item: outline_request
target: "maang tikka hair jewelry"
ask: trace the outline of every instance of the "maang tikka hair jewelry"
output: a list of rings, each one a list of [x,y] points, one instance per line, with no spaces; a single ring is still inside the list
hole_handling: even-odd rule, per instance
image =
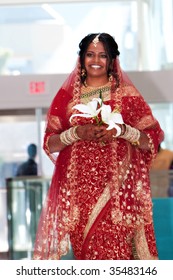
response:
[[[96,36],[93,40],[94,41],[92,41],[95,47],[96,47],[98,42],[99,42],[99,34],[97,35]]]

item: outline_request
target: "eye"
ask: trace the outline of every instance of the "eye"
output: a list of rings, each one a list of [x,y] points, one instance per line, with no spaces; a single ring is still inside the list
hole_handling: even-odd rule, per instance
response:
[[[87,57],[92,57],[93,55],[94,54],[89,52],[87,53],[86,54]]]
[[[107,55],[105,54],[101,54],[100,57],[103,58],[107,58]]]

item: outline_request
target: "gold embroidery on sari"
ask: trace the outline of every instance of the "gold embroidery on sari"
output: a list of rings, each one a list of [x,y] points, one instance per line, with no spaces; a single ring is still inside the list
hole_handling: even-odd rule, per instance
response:
[[[57,131],[62,129],[62,127],[60,119],[58,116],[50,115],[49,118],[50,118],[49,121],[49,129],[51,129],[54,131],[52,132],[57,132]]]
[[[139,120],[141,121],[137,123],[139,124],[136,125],[136,128],[140,129],[138,130],[143,130],[152,126],[156,123],[156,119],[155,121],[152,116],[148,115],[149,116],[145,116]]]
[[[110,100],[111,95],[110,92],[111,88],[110,81],[107,85],[100,87],[95,87],[97,88],[91,87],[87,87],[83,86],[81,89],[81,96],[80,96],[82,103],[86,104],[86,103],[90,101],[94,98],[98,98],[103,97],[101,98],[105,101]]]
[[[104,189],[103,193],[98,200],[90,216],[87,224],[84,231],[84,237],[85,239],[87,235],[96,218],[100,212],[104,207],[110,198],[110,193],[109,186],[108,186]]]
[[[152,256],[149,250],[148,245],[145,234],[144,225],[142,228],[137,230],[134,238],[134,242],[135,246],[136,256],[138,256],[138,259],[143,260],[155,260],[159,259],[155,256]]]
[[[74,111],[72,108],[75,104],[73,99],[71,99],[68,104],[67,109],[67,117],[70,118],[71,114],[75,112]]]
[[[134,238],[132,240],[132,254],[135,260],[139,260],[139,257],[137,253],[135,245]]]
[[[139,96],[139,92],[132,86],[126,83],[124,83],[122,87],[123,89],[123,95],[128,96]]]

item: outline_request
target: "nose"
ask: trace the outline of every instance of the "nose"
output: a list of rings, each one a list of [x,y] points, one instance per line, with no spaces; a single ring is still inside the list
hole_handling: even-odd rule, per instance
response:
[[[94,61],[96,64],[99,60],[99,55],[96,54],[94,57]]]

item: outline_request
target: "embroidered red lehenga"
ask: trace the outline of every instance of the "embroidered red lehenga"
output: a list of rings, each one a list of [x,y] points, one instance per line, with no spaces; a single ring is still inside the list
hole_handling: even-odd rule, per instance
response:
[[[48,147],[48,140],[50,135],[61,132],[72,126],[93,122],[93,119],[74,117],[71,124],[68,118],[77,111],[72,110],[72,106],[84,102],[86,97],[91,100],[95,94],[82,92],[80,81],[80,62],[54,98],[49,110],[43,148],[55,164],[55,168],[51,184],[41,216],[36,237],[35,247],[33,259],[59,259],[68,252],[70,241],[72,246],[74,255],[77,260],[121,260],[138,259],[149,260],[158,258],[152,218],[152,204],[149,177],[149,169],[158,149],[158,145],[163,139],[163,133],[158,122],[153,116],[150,108],[138,91],[129,80],[127,76],[121,71],[117,58],[115,64],[119,75],[120,84],[117,88],[103,91],[103,101],[111,106],[113,110],[119,110],[123,117],[124,122],[144,132],[148,135],[151,151],[143,150],[121,138],[117,138],[105,144],[94,141],[78,141],[62,150],[58,155],[50,154]]]

